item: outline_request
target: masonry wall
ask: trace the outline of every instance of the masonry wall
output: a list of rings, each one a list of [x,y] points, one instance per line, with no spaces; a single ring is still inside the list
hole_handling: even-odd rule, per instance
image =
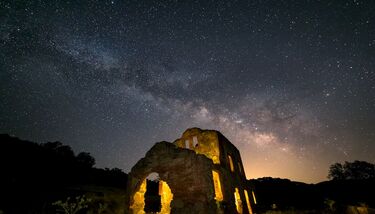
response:
[[[214,170],[219,173],[221,184],[221,191],[223,195],[223,200],[219,203],[222,204],[221,209],[235,209],[240,213],[252,213],[251,207],[254,206],[252,198],[252,190],[247,185],[247,181],[240,153],[238,149],[223,135],[219,132],[214,130],[202,130],[198,128],[192,128],[185,131],[180,139],[178,139],[173,143],[179,147],[192,150],[199,154],[202,154],[211,159],[215,163]],[[237,188],[238,190],[238,198],[234,197]],[[247,191],[247,197],[245,191]]]
[[[241,159],[240,153],[236,147],[226,138],[220,132],[212,130],[202,130],[198,128],[192,128],[185,131],[180,138],[176,140],[173,144],[167,142],[157,143],[132,169],[129,175],[127,199],[128,208],[134,201],[134,196],[139,190],[142,183],[149,173],[154,172],[159,173],[161,179],[168,184],[173,194],[173,200],[171,204],[171,213],[252,213],[251,209],[252,205],[251,190],[247,186],[246,178]],[[129,208],[127,213],[134,213],[132,209]]]

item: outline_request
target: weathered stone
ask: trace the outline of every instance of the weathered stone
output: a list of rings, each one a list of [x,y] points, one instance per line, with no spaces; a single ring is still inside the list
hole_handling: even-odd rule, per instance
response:
[[[254,200],[251,195],[245,195],[253,192],[246,185],[246,177],[243,168],[240,154],[236,147],[227,140],[220,132],[212,130],[202,130],[198,128],[193,128],[185,131],[182,136],[173,143],[165,142],[156,143],[146,154],[146,156],[137,162],[130,172],[127,187],[126,204],[127,208],[126,213],[144,213],[144,192],[146,191],[145,180],[149,174],[155,172],[159,174],[162,185],[159,185],[159,193],[161,197],[162,204],[161,213],[220,213],[252,213],[251,207]]]

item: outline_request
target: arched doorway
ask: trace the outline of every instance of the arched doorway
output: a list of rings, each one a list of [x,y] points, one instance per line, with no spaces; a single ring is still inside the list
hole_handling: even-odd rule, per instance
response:
[[[141,214],[151,213],[168,214],[172,211],[170,206],[173,199],[173,194],[171,189],[166,181],[161,180],[158,173],[150,173],[141,183],[138,188],[138,190],[134,193],[133,198],[133,202],[130,206],[134,213]]]
[[[154,145],[146,154],[144,158],[140,159],[134,166],[129,174],[128,179],[125,201],[127,207],[125,212],[131,214],[137,213],[141,214],[145,214],[145,196],[147,189],[147,183],[146,179],[151,173],[155,172],[159,174],[160,178],[159,189],[162,189],[160,196],[160,202],[164,196],[163,204],[170,204],[170,206],[162,206],[159,212],[168,213],[184,213],[188,211],[191,213],[216,213],[216,204],[214,188],[212,177],[212,170],[214,167],[213,161],[202,155],[197,155],[194,151],[179,148],[172,143],[160,142]],[[167,200],[172,194],[174,195],[172,199]]]

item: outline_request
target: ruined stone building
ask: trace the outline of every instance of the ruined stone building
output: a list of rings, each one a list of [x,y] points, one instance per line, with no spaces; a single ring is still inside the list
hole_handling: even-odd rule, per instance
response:
[[[127,213],[146,213],[145,209],[147,202],[145,204],[145,195],[147,187],[146,179],[149,174],[155,172],[159,174],[158,190],[160,201],[160,207],[157,213],[245,213],[253,214],[253,209],[256,202],[255,196],[253,190],[248,187],[244,170],[239,151],[229,140],[218,131],[210,130],[202,130],[198,128],[192,128],[185,131],[181,137],[172,143],[166,142],[161,142],[157,143],[146,153],[145,157],[138,161],[129,174],[126,199]]]

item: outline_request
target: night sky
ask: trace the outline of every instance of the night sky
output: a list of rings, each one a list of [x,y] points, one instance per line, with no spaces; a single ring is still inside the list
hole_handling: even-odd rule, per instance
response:
[[[270,176],[308,182],[326,181],[329,165],[336,162],[359,160],[375,163],[375,0],[310,0],[283,1],[279,0],[235,1],[121,1],[117,0],[85,1],[28,1],[0,0],[0,132],[37,142],[60,141],[71,146],[76,152],[87,151],[95,157],[98,167],[118,167],[127,172],[158,141],[172,141],[180,137],[183,131],[191,127],[220,130],[240,151],[248,179]]]

